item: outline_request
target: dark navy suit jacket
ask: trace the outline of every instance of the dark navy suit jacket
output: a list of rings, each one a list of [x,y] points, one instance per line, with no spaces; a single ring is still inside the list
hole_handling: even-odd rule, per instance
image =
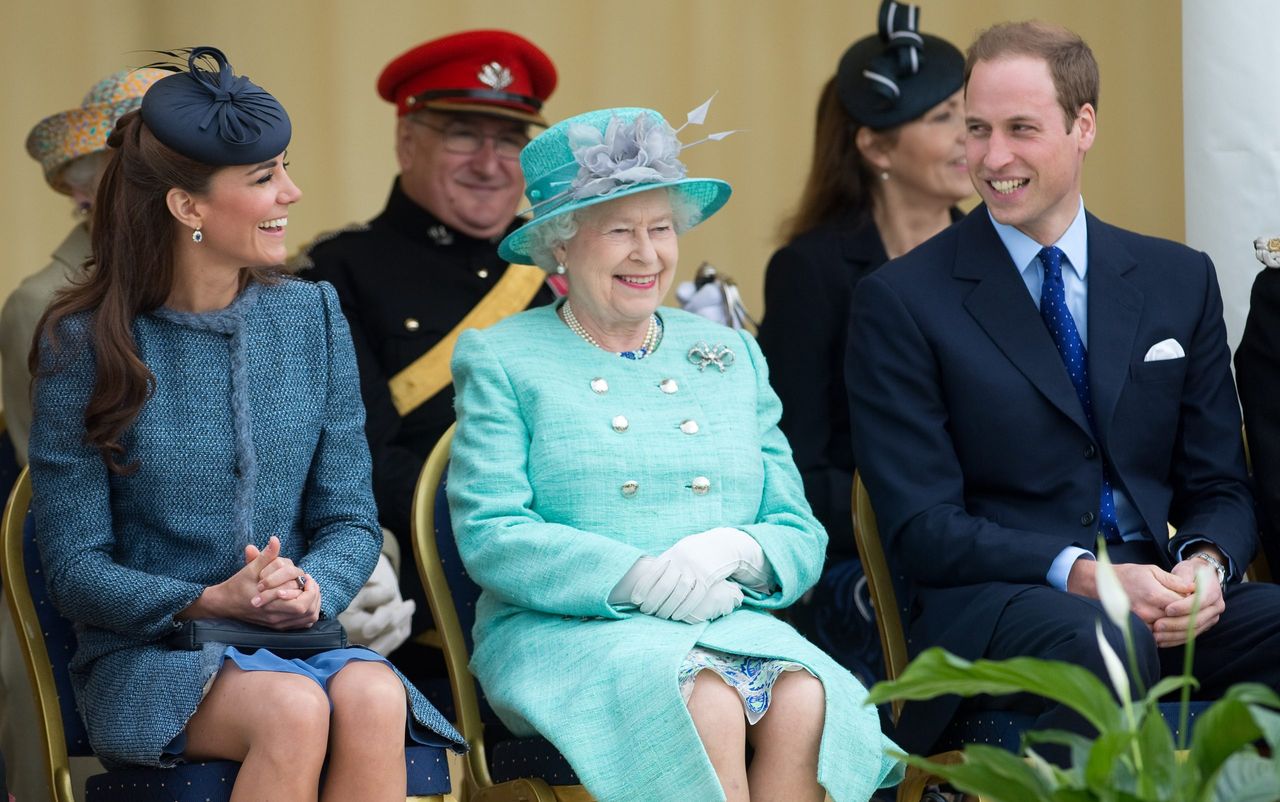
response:
[[[939,644],[968,659],[982,655],[1006,601],[1027,585],[1044,585],[1052,560],[1069,544],[1095,551],[1103,458],[1160,544],[1160,563],[1168,569],[1180,544],[1196,536],[1214,541],[1243,571],[1256,549],[1255,517],[1244,464],[1239,413],[1215,272],[1207,256],[1175,243],[1126,232],[1088,215],[1088,360],[1098,433],[1094,436],[1038,309],[982,206],[961,221],[863,280],[855,293],[847,371],[855,455],[869,492],[888,553],[908,579],[912,618],[908,630],[911,653]],[[926,750],[955,708],[908,704],[899,734],[904,747]],[[1146,362],[1148,348],[1171,337],[1184,348],[1185,358]],[[1166,541],[1167,521],[1179,529],[1173,541]]]

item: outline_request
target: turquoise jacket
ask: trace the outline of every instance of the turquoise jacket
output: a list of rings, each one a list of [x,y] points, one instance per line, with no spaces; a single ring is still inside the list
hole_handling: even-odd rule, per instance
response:
[[[478,605],[472,668],[494,709],[516,735],[542,734],[566,756],[586,786],[602,802],[633,800],[722,800],[724,796],[679,692],[677,670],[694,644],[733,653],[789,659],[803,664],[824,682],[828,702],[818,777],[836,802],[863,800],[901,775],[864,690],[851,675],[769,611],[788,606],[816,582],[822,566],[827,536],[807,505],[786,439],[778,427],[781,405],[770,387],[763,358],[753,338],[679,310],[660,309],[666,332],[658,350],[640,362],[623,359],[586,344],[560,321],[553,307],[543,307],[461,336],[453,357],[458,419],[448,483],[451,513],[462,559],[483,592]],[[613,609],[606,598],[639,556],[660,554],[682,537],[718,526],[736,526],[758,540],[777,577],[779,590],[709,624],[691,625]],[[729,347],[735,359],[722,373],[714,363],[701,370],[688,356],[697,344]]]

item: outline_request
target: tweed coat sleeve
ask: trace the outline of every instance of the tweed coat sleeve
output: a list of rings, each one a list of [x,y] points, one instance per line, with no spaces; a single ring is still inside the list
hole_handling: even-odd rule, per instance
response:
[[[344,610],[375,568],[383,537],[372,492],[370,454],[364,427],[365,417],[351,335],[332,286],[320,283],[327,334],[325,346],[328,357],[329,379],[326,391],[325,419],[307,480],[302,515],[309,542],[308,552],[297,564],[317,581],[321,590],[321,614],[331,619]]]
[[[774,572],[779,589],[771,595],[761,598],[746,598],[745,604],[771,609],[789,606],[818,581],[822,568],[828,539],[825,530],[812,514],[788,442],[779,425],[783,406],[770,384],[767,364],[754,338],[739,331],[745,352],[751,361],[757,384],[757,413],[764,478],[760,506],[755,523],[738,526],[759,542]]]
[[[60,348],[55,356],[46,340],[42,340],[40,370],[35,383],[34,414],[30,448],[30,465],[34,491],[33,507],[48,590],[56,607],[71,620],[149,640],[160,639],[177,626],[174,616],[195,601],[204,589],[202,585],[122,566],[113,560],[115,541],[108,472],[97,450],[85,442],[84,414],[95,379],[95,363],[87,315],[64,319],[57,332]]]
[[[528,474],[528,447],[531,435],[519,401],[498,354],[490,347],[482,330],[468,330],[457,340],[452,367],[456,391],[458,424],[452,446],[448,485],[451,514],[459,553],[473,581],[508,604],[560,615],[626,618],[608,603],[609,593],[644,552],[634,546],[598,534],[543,520],[532,508],[533,492]]]

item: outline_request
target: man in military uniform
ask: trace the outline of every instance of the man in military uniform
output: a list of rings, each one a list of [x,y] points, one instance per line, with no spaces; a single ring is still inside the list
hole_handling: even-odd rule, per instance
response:
[[[505,263],[497,254],[497,243],[520,222],[514,216],[524,188],[518,157],[532,126],[547,126],[539,111],[557,83],[552,61],[528,40],[503,30],[462,32],[421,44],[388,63],[376,83],[380,96],[397,107],[396,152],[400,169],[383,212],[369,222],[318,237],[299,257],[302,277],[334,284],[353,335],[367,415],[366,431],[373,459],[373,482],[382,524],[399,540],[400,561],[392,542],[383,551],[402,564],[400,590],[417,604],[411,631],[416,634],[429,627],[429,609],[410,555],[410,503],[418,474],[433,445],[454,420],[450,360],[457,334],[465,328],[486,326],[525,308],[550,302],[557,295],[542,269]],[[420,680],[442,673],[437,655],[411,643],[393,653],[396,664]],[[386,598],[373,585],[390,577],[379,570],[353,606]],[[384,644],[394,647],[405,635],[385,634]]]
[[[379,94],[397,109],[396,151],[400,169],[384,211],[368,223],[319,237],[301,256],[304,277],[334,284],[353,333],[368,418],[367,433],[373,457],[373,481],[382,523],[408,548],[412,491],[425,458],[454,418],[449,360],[457,329],[487,325],[524,308],[550,302],[555,296],[541,269],[508,265],[497,255],[497,243],[520,222],[514,217],[524,186],[518,159],[531,125],[546,126],[539,109],[556,85],[556,70],[547,56],[529,41],[507,31],[467,31],[421,44],[388,63],[377,81]]]

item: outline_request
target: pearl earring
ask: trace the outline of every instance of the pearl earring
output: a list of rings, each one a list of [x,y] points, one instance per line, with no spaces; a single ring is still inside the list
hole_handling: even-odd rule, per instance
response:
[[[199,244],[203,241],[203,235],[200,229],[197,228],[193,230],[191,238],[194,243]]]
[[[557,263],[556,268],[556,273],[562,275],[566,273],[567,267],[562,263]]]
[[[890,177],[888,170],[880,172],[880,179],[883,181],[888,181]]]

